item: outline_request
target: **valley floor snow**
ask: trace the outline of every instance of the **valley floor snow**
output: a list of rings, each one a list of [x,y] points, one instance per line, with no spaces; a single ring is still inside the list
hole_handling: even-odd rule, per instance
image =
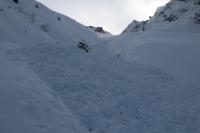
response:
[[[65,107],[69,108],[85,130],[95,133],[109,132],[118,133],[125,133],[137,131],[142,133],[151,132],[178,132],[187,133],[188,130],[199,131],[198,125],[200,121],[198,114],[200,110],[198,105],[199,95],[200,94],[198,88],[187,86],[181,86],[175,79],[159,69],[139,64],[134,64],[128,63],[112,55],[105,44],[92,46],[93,51],[87,54],[76,47],[68,47],[64,45],[56,44],[40,44],[31,47],[9,50],[6,55],[19,64],[25,62],[29,64],[27,68],[36,73],[24,77],[25,83],[18,82],[18,78],[13,81],[7,78],[6,82],[17,82],[17,85],[22,85],[21,90],[22,95],[28,91],[25,98],[25,105],[21,109],[31,108],[25,114],[33,112],[30,116],[43,125],[45,130],[59,131],[56,121],[64,122],[70,116],[65,116]],[[53,103],[54,97],[48,96],[49,86],[65,104],[60,107],[60,101]],[[56,118],[50,113],[56,113],[59,109],[58,115],[61,115],[61,118],[54,120]],[[24,73],[14,69],[15,73],[10,70],[11,74]],[[51,118],[54,123],[45,125]],[[30,87],[35,89],[30,92],[26,89]],[[36,79],[32,81],[25,81],[29,79]],[[42,127],[40,126],[35,129],[39,130]],[[11,95],[15,92],[9,94],[9,90],[7,95]],[[47,113],[42,111],[48,110]],[[49,99],[51,102],[45,101]],[[48,87],[43,84],[48,84]],[[0,69],[4,72],[6,70]],[[32,76],[36,74],[37,77]],[[4,79],[4,75],[1,79]],[[13,87],[9,87],[11,90]],[[43,101],[37,101],[41,99]],[[42,88],[40,93],[40,88]]]

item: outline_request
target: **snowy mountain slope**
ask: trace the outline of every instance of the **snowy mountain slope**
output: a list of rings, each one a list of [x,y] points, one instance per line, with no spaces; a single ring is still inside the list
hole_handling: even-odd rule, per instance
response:
[[[13,57],[8,54],[10,50],[19,49],[20,47],[14,43],[4,42],[0,42],[0,86],[0,109],[0,132],[5,133],[20,133],[24,132],[29,133],[48,133],[52,132],[60,133],[64,133],[68,132],[73,133],[77,133],[84,132],[79,123],[73,116],[73,115],[63,103],[58,96],[57,97],[55,92],[51,89],[41,80],[37,76],[29,67],[26,63],[20,61]]]
[[[86,132],[81,126],[71,111],[63,103],[54,91],[32,71],[25,62],[20,60],[15,63],[15,55],[11,56],[14,59],[10,60],[7,55],[7,47],[11,48],[16,46],[20,49],[25,47],[29,47],[43,43],[50,44],[61,44],[67,47],[77,47],[79,41],[84,41],[91,45],[97,43],[99,40],[94,32],[92,32],[82,25],[67,17],[52,11],[40,4],[32,0],[19,0],[19,3],[16,3],[11,0],[1,0],[0,3],[0,41],[1,53],[0,65],[0,84],[1,92],[0,104],[1,108],[0,113],[1,114],[0,121],[0,132],[9,133],[14,133],[22,132],[33,133],[37,132],[46,133],[51,133],[78,132],[76,133]]]
[[[0,8],[4,10],[0,12],[1,22],[0,27],[0,31],[2,35],[0,40],[17,42],[19,44],[23,45],[27,45],[26,43],[32,44],[36,44],[44,42],[51,43],[59,41],[59,42],[64,43],[69,45],[75,42],[84,40],[93,43],[97,40],[96,34],[92,32],[84,26],[67,17],[57,13],[51,11],[42,5],[32,0],[20,0],[18,4],[15,3],[11,0],[1,0],[1,4]]]
[[[134,20],[123,32],[124,33],[129,32],[146,31],[150,30],[169,31],[176,31],[195,32],[199,32],[200,30],[200,29],[199,25],[195,25],[200,23],[200,5],[198,0],[172,0],[164,6],[157,9],[157,10],[153,17],[150,17],[149,20],[139,22],[139,21]]]
[[[191,0],[183,1],[173,0],[163,7],[158,9],[157,13],[149,20],[145,24],[143,28],[146,30],[141,30],[141,27],[137,26],[133,28],[134,24],[133,23],[126,29],[124,33],[115,40],[109,44],[113,53],[118,56],[120,56],[125,59],[132,62],[138,62],[144,64],[153,66],[158,67],[174,77],[183,83],[197,85],[195,86],[200,86],[199,79],[200,81],[200,64],[198,60],[200,56],[200,25],[194,22],[194,15],[200,11],[200,5],[195,5]],[[168,14],[174,14],[178,18],[173,21],[164,20],[163,16],[167,17],[171,16]],[[135,21],[136,25],[139,23]],[[184,12],[182,11],[184,8]]]
[[[1,35],[0,40],[0,87],[2,87],[0,95],[0,107],[5,110],[0,110],[0,132],[9,133],[13,131],[16,133],[25,131],[29,133],[35,132],[48,133],[83,133],[81,132],[102,133],[106,132],[113,133],[131,133],[135,132],[146,133],[164,132],[179,133],[198,133],[200,130],[199,126],[200,120],[199,116],[200,108],[199,103],[200,93],[198,87],[187,85],[183,86],[174,78],[159,68],[137,63],[130,63],[120,58],[112,55],[107,44],[112,38],[99,37],[97,34],[71,19],[55,13],[38,3],[32,0],[20,0],[17,5],[11,0],[2,0],[0,5],[3,10],[0,15],[1,20],[0,23],[0,31]],[[121,36],[120,38],[116,39],[117,43],[124,42]],[[131,34],[126,34],[124,38],[131,38]],[[127,44],[131,39],[126,39]],[[6,40],[10,43],[2,42]]]

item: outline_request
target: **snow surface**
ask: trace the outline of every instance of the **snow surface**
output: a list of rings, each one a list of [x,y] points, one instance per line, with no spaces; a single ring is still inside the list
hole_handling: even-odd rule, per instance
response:
[[[114,54],[120,56],[125,59],[131,62],[136,62],[157,67],[158,67],[166,72],[171,75],[178,80],[183,83],[192,84],[196,86],[200,86],[200,62],[198,61],[200,56],[200,33],[187,33],[173,32],[151,31],[141,33],[135,33],[127,35],[124,35],[110,43],[111,48]]]
[[[64,133],[68,132],[73,133],[77,133],[84,132],[79,123],[74,117],[72,113],[68,109],[60,99],[55,92],[51,89],[41,80],[37,76],[29,67],[27,64],[17,60],[6,54],[10,50],[19,49],[20,47],[14,43],[6,42],[0,42],[0,80],[1,87],[0,96],[0,108],[1,106],[0,115],[0,132],[5,133],[44,133],[50,132],[55,133]]]
[[[194,23],[192,18],[196,13],[200,11],[200,5],[194,5],[194,1],[190,0],[181,1],[173,0],[164,7],[158,9],[154,16],[143,25],[142,21],[141,23],[135,21],[129,25],[122,35],[115,40],[110,43],[111,50],[114,54],[131,62],[136,62],[160,68],[181,82],[185,84],[191,84],[196,86],[200,86],[200,62],[198,61],[200,56],[200,25]],[[177,20],[170,22],[164,20],[163,16],[158,14],[164,14],[164,16],[170,16],[170,14],[176,14]],[[141,30],[142,26],[143,26],[144,30]],[[137,27],[138,24],[141,27]]]
[[[5,133],[110,133],[131,133],[135,132],[144,133],[200,133],[200,107],[199,103],[200,97],[200,91],[196,83],[198,79],[199,65],[197,59],[199,57],[198,34],[198,29],[194,32],[186,32],[182,34],[175,32],[154,31],[133,33],[127,33],[115,37],[111,36],[101,36],[84,26],[65,16],[55,13],[44,6],[32,0],[19,0],[19,4],[15,4],[12,0],[0,0],[0,7],[4,10],[0,12],[0,93],[0,132]],[[196,81],[190,85],[188,81],[183,85],[181,80],[167,70],[163,69],[165,67],[178,73],[191,69],[197,76],[189,81]],[[181,67],[180,71],[174,69],[171,64],[168,52],[175,48],[182,49],[178,53],[175,49],[171,55],[174,58],[173,54],[179,53],[177,60],[173,60],[174,66],[178,70],[176,61],[182,58],[181,62],[182,64],[186,61],[192,64],[187,66],[188,68]],[[88,53],[78,47],[80,41],[90,48]],[[184,54],[186,50],[191,50],[188,58]],[[158,49],[158,54],[154,54],[154,49]],[[154,65],[149,65],[148,61],[153,61]],[[129,59],[134,62],[129,62],[123,59]],[[185,38],[183,41],[178,37]],[[196,63],[195,69],[192,65]],[[159,61],[160,65],[155,64]],[[154,61],[152,57],[156,57]]]

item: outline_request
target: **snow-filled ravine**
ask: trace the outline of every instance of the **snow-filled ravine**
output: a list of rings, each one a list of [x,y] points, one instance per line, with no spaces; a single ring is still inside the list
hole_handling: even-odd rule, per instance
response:
[[[180,61],[184,63],[185,59],[193,64],[192,57],[197,61],[199,47],[198,30],[194,33],[185,32],[183,35],[178,32],[171,34],[167,31],[151,31],[143,33],[127,33],[117,36],[105,35],[97,33],[92,30],[65,16],[55,13],[44,6],[32,0],[19,0],[18,4],[10,0],[0,0],[0,8],[4,9],[0,13],[0,120],[0,133],[199,133],[200,131],[200,89],[197,84],[190,82],[185,82],[169,71],[165,70],[163,66],[156,64],[158,59],[163,62],[161,57],[166,57],[166,66],[171,65],[167,59],[171,59],[176,58],[172,55],[168,58],[168,54],[164,53],[164,49],[169,52],[176,47],[181,49],[180,56],[184,58]],[[160,41],[179,42],[177,45],[168,45],[164,42],[157,46]],[[151,57],[156,57],[155,66],[144,61],[151,61]],[[188,49],[192,49],[190,55],[187,59],[183,54]],[[189,47],[187,44],[192,37],[196,42]],[[153,48],[158,48],[158,55],[153,56]],[[186,39],[181,47],[179,36]],[[131,50],[134,51],[136,46],[144,46],[132,54]],[[194,73],[198,72],[198,68],[194,70],[191,68]],[[195,35],[190,38],[186,34]],[[164,39],[154,39],[159,36]],[[133,45],[135,41],[139,45]],[[180,72],[185,69],[181,67]],[[174,59],[175,66],[178,67]],[[174,39],[169,40],[169,37]]]
[[[106,132],[115,132],[124,133],[137,131],[141,132],[154,131],[158,132],[172,130],[172,131],[181,132],[196,128],[199,123],[198,114],[200,110],[198,103],[199,99],[199,88],[191,86],[182,86],[172,77],[158,69],[149,67],[139,64],[131,64],[111,55],[104,45],[95,46],[91,52],[86,54],[85,52],[73,47],[70,49],[57,44],[40,44],[26,48],[22,48],[10,49],[5,52],[6,54],[1,56],[6,59],[6,63],[1,66],[1,84],[4,89],[2,91],[4,95],[1,101],[5,110],[11,109],[11,112],[4,112],[1,118],[5,119],[14,125],[19,121],[24,121],[28,131],[33,129],[39,132],[44,130],[47,132],[64,132],[63,130],[80,130],[80,124],[84,130],[97,133]],[[72,121],[71,115],[72,112],[74,118],[79,122],[78,124]],[[71,129],[71,127],[64,127],[70,124],[76,129]],[[22,127],[17,126],[15,130],[22,130]],[[26,125],[28,120],[33,128]],[[10,126],[3,122],[0,126]],[[11,118],[16,114],[20,118]],[[2,43],[6,47],[10,45]],[[10,128],[4,130],[10,132]],[[71,113],[67,114],[68,108]]]

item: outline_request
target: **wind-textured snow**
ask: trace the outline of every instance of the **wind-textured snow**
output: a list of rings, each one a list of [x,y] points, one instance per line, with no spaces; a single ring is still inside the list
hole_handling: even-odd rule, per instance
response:
[[[20,47],[13,43],[4,42],[0,42],[0,80],[1,89],[0,94],[1,94],[0,99],[0,104],[1,108],[0,113],[0,132],[5,133],[47,133],[51,132],[64,133],[69,132],[73,133],[77,133],[84,132],[79,123],[74,117],[72,113],[68,109],[60,99],[55,92],[51,89],[41,80],[37,76],[29,67],[26,63],[21,62],[17,61],[10,56],[6,54],[9,50],[19,49]]]
[[[69,18],[48,9],[42,5],[32,0],[19,0],[18,4],[14,3],[13,0],[1,0],[0,7],[4,10],[0,12],[0,93],[0,132],[5,133],[115,133],[190,133],[200,133],[200,107],[199,103],[200,97],[200,91],[197,84],[199,71],[198,63],[199,51],[199,46],[198,29],[191,33],[187,31],[183,33],[173,31],[157,30],[150,30],[147,32],[140,32],[136,33],[128,32],[116,37],[108,36],[101,36],[93,31]],[[182,82],[177,75],[182,73],[186,70],[191,70],[194,74],[187,73],[190,80],[184,84]],[[182,67],[178,72],[179,58],[182,64],[188,63],[186,67]],[[187,25],[187,29],[192,30],[192,27],[199,27],[194,24],[193,26]],[[188,57],[184,54],[187,50],[191,50]],[[172,55],[175,53],[179,53],[177,59]],[[167,55],[174,50],[170,57]],[[82,47],[78,47],[81,42]],[[180,48],[180,52],[175,51]],[[88,52],[84,51],[87,47]],[[157,54],[153,53],[157,50]],[[171,60],[174,65],[171,65]]]

